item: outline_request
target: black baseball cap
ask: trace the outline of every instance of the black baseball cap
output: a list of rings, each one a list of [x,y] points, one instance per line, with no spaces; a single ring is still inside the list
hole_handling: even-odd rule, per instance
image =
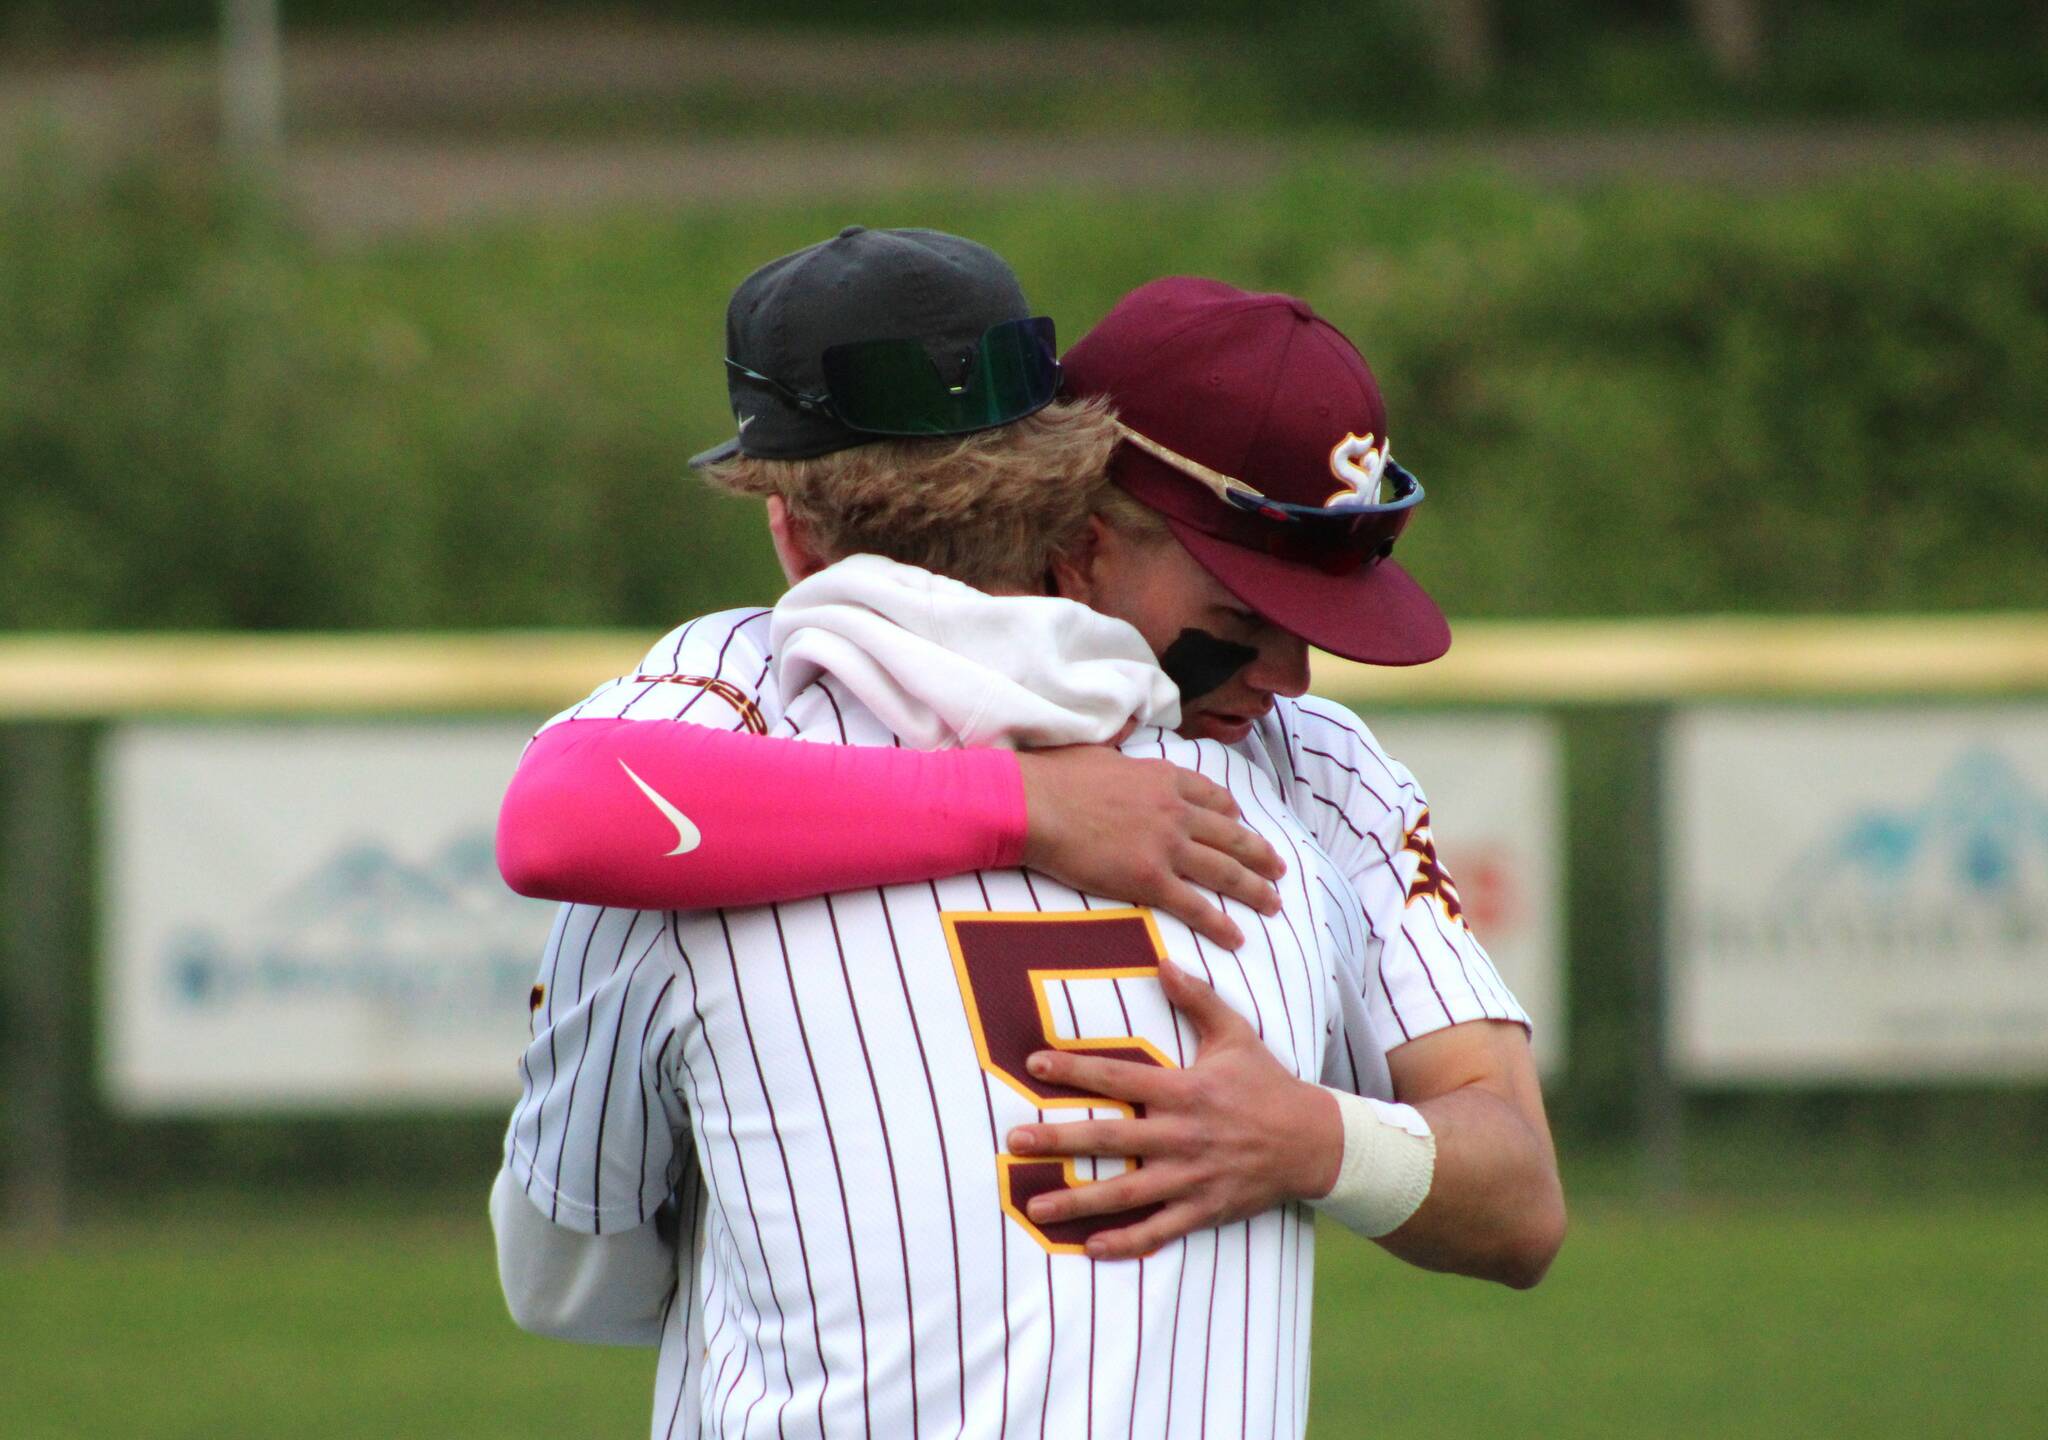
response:
[[[963,238],[928,229],[873,230],[851,225],[830,239],[768,263],[741,281],[728,304],[725,359],[729,397],[739,429],[732,439],[690,458],[694,467],[742,454],[762,458],[800,460],[855,447],[884,437],[964,434],[1013,422],[1044,407],[1058,393],[1060,373],[1051,320],[1033,315],[1013,271],[993,250]]]

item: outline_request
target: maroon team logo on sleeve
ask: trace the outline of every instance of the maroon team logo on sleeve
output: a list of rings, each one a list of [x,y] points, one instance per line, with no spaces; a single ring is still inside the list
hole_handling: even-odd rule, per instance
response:
[[[1463,905],[1454,880],[1439,859],[1430,826],[1429,812],[1426,807],[1404,837],[1403,853],[1417,857],[1416,869],[1405,898],[1410,905],[1423,898],[1434,900],[1446,918],[1461,925],[1467,925]]]

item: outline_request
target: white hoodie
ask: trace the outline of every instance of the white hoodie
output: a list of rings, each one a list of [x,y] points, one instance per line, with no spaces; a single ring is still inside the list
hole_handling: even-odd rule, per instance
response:
[[[1132,723],[1174,728],[1180,719],[1178,692],[1135,627],[1069,599],[1037,596],[996,596],[918,568],[863,553],[840,561],[794,585],[773,610],[770,639],[777,689],[787,700],[827,673],[851,691],[906,747],[928,750],[980,746],[1031,748],[1113,741]]]

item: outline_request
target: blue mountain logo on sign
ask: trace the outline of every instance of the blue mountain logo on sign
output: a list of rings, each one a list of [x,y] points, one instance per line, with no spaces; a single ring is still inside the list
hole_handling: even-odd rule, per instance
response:
[[[215,929],[183,928],[171,939],[166,976],[179,1001],[192,1006],[229,1005],[248,998],[316,997],[365,1001],[407,1013],[462,1011],[484,1014],[514,1006],[529,984],[545,931],[544,908],[510,893],[498,879],[488,832],[459,834],[424,863],[410,863],[373,840],[339,847],[309,873],[273,895],[230,933]]]
[[[1913,808],[1867,811],[1851,816],[1820,849],[1812,865],[1797,867],[1822,885],[1838,877],[1853,876],[1890,894],[1916,880],[1982,896],[2010,891],[2019,885],[2028,857],[2048,857],[2048,804],[2034,794],[2017,768],[1992,750],[1969,751],[1934,784],[1930,798]]]
[[[2036,969],[2048,960],[2048,807],[2017,763],[1989,746],[1967,749],[1920,793],[1923,798],[1896,805],[1845,806],[1822,812],[1820,839],[1761,883],[1705,901],[1681,921],[1718,966],[1761,968],[1816,963],[1842,966],[1862,976],[1886,975],[1908,989],[1930,970],[1962,963]]]

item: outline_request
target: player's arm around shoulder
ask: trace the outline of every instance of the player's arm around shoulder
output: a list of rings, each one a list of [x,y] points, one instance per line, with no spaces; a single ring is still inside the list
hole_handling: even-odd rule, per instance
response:
[[[817,743],[784,734],[767,649],[769,611],[734,611],[693,622],[656,645],[637,672],[608,683],[543,728],[524,753],[501,805],[497,830],[498,868],[509,887],[528,897],[642,909],[698,909],[751,904],[1026,864],[1076,887],[1166,909],[1217,943],[1236,949],[1245,937],[1203,888],[1271,912],[1282,864],[1270,845],[1235,820],[1235,806],[1220,787],[1162,761],[1139,761],[1097,745],[1022,753],[987,746],[933,751]],[[813,842],[792,848],[794,834]]]

